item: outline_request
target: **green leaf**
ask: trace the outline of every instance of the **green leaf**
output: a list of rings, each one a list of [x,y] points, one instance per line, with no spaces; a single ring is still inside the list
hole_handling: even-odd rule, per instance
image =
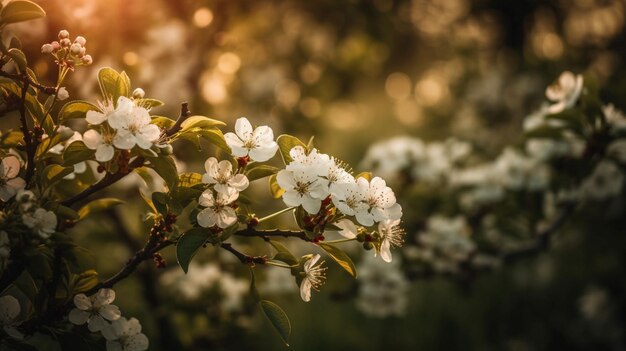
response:
[[[277,182],[276,178],[276,174],[274,174],[270,176],[269,181],[269,185],[270,191],[272,195],[275,199],[277,199],[281,197],[285,191],[285,190],[280,187]]]
[[[201,246],[202,247],[208,239],[210,234],[208,229],[204,228],[193,228],[182,235],[182,236],[178,241],[176,247],[176,251],[178,263],[186,274],[188,271],[189,265],[193,257]]]
[[[6,24],[20,22],[43,17],[46,15],[45,11],[38,5],[30,1],[20,0],[16,0],[8,3],[0,12],[0,21]]]
[[[154,169],[163,179],[167,185],[170,190],[172,190],[176,187],[178,180],[178,174],[176,166],[174,160],[169,155],[164,157],[159,157],[147,158],[150,162],[150,167]]]
[[[68,120],[68,119],[85,118],[87,111],[99,111],[98,107],[91,103],[86,101],[76,100],[77,101],[72,101],[64,105],[59,114],[60,121],[62,122]]]
[[[122,200],[114,198],[104,198],[92,201],[79,209],[78,213],[79,217],[79,221],[94,213],[103,211],[108,209],[114,206],[125,203]]]
[[[202,183],[202,175],[198,173],[192,172],[187,172],[179,174],[178,185],[180,187],[191,187]]]
[[[102,95],[106,99],[110,99],[116,104],[118,99],[121,96],[128,96],[129,92],[128,78],[124,72],[121,74],[109,67],[101,68],[98,74],[98,80]]]
[[[273,258],[275,260],[281,261],[289,265],[297,265],[299,261],[288,249],[285,245],[278,241],[270,240],[269,243],[277,252]]]
[[[10,131],[10,132],[3,134],[0,140],[1,140],[1,145],[5,148],[16,147],[16,146],[24,144],[23,133],[20,131]]]
[[[291,324],[288,317],[284,311],[276,304],[270,301],[265,300],[261,300],[260,304],[263,311],[266,316],[285,344],[288,346],[289,339],[291,332]]]
[[[267,165],[260,165],[258,166],[250,169],[246,171],[246,175],[248,179],[250,182],[259,179],[276,174],[276,173],[281,170],[279,168]]]
[[[203,116],[189,116],[181,125],[181,130],[184,131],[194,128],[210,128],[220,126],[225,126],[226,124],[224,122],[207,117]]]
[[[46,183],[48,187],[59,181],[64,177],[74,171],[74,167],[64,167],[57,164],[53,164],[48,166],[43,170],[42,174],[44,182]]]
[[[26,70],[27,66],[27,60],[25,54],[20,50],[16,48],[11,48],[13,49],[8,50],[7,55],[14,61],[20,72],[24,72]]]
[[[227,144],[225,140],[224,136],[221,130],[217,129],[194,129],[194,132],[198,134],[202,137],[207,140],[214,145],[229,153],[232,152],[230,148]]]
[[[80,274],[74,278],[74,282],[73,293],[75,294],[79,293],[84,292],[94,287],[99,283],[98,278],[98,274],[96,270],[90,269]]]
[[[143,98],[141,99],[136,99],[134,100],[137,106],[139,106],[145,108],[149,110],[153,108],[159,107],[165,105],[162,101],[154,99]]]
[[[319,242],[318,245],[331,256],[332,259],[336,262],[353,277],[356,278],[357,274],[356,269],[354,264],[350,258],[345,252],[338,248],[332,245],[323,242]]]
[[[301,141],[297,138],[290,135],[284,134],[277,137],[276,141],[279,147],[280,153],[284,163],[286,165],[293,161],[289,153],[292,148],[296,146],[302,146],[306,149],[306,145]]]
[[[177,122],[167,117],[161,116],[152,116],[152,118],[151,123],[156,125],[160,128],[166,130],[171,128],[171,127]]]
[[[90,159],[94,156],[95,152],[94,150],[88,149],[82,141],[74,141],[69,145],[65,147],[63,154],[63,161],[62,165],[67,166],[73,165],[80,162]]]

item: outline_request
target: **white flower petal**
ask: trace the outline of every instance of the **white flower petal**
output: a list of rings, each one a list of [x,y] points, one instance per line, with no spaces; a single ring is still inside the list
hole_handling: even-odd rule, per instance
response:
[[[90,317],[90,313],[79,309],[77,308],[73,308],[70,312],[68,316],[69,321],[74,324],[78,325],[82,325],[86,323]]]
[[[114,305],[104,305],[99,311],[100,315],[104,318],[110,321],[112,321],[116,320],[121,317],[121,313],[118,307]]]
[[[236,134],[241,140],[245,141],[251,138],[252,136],[253,131],[252,126],[246,117],[241,117],[236,120],[235,126],[235,130]]]
[[[311,297],[311,291],[312,285],[308,278],[304,278],[300,286],[300,293],[301,297],[304,302],[309,302]]]
[[[81,310],[85,311],[91,309],[93,306],[90,298],[85,295],[85,294],[81,293],[74,296],[73,301],[76,307]]]
[[[100,162],[107,162],[111,160],[113,158],[115,151],[114,147],[112,145],[106,144],[101,144],[96,148],[95,156],[96,160]]]
[[[100,315],[92,315],[89,319],[88,325],[88,329],[92,332],[96,332],[100,331],[105,328],[108,324]]]

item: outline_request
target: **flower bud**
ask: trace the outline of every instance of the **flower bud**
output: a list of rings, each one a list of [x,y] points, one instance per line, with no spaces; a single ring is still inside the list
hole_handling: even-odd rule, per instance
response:
[[[90,65],[93,61],[91,55],[86,55],[82,57],[82,63],[86,65]]]
[[[80,36],[76,37],[76,38],[74,42],[80,44],[78,45],[84,46],[86,43],[86,39],[84,37]]]
[[[77,55],[81,52],[82,46],[80,44],[76,43],[73,43],[70,48],[70,52],[75,55]]]
[[[54,49],[52,44],[44,44],[41,49],[41,52],[44,54],[48,54],[52,53]]]
[[[363,248],[368,251],[373,249],[374,248],[374,244],[371,242],[364,242],[363,244]]]
[[[53,41],[51,44],[53,48],[53,51],[59,50],[61,47],[59,42],[57,41]]]
[[[60,42],[61,47],[69,47],[71,45],[71,41],[69,39],[65,38],[63,39],[61,39]]]
[[[82,47],[80,53],[77,55],[81,58],[85,56],[86,52],[86,48],[84,47]]]
[[[133,91],[132,96],[133,98],[138,99],[144,98],[145,94],[145,91],[141,88],[137,88]]]
[[[57,92],[57,99],[60,101],[67,100],[65,99],[69,98],[69,94],[66,88],[64,87],[60,87]]]
[[[69,32],[66,30],[61,30],[58,35],[58,38],[61,39],[65,39],[69,38]]]

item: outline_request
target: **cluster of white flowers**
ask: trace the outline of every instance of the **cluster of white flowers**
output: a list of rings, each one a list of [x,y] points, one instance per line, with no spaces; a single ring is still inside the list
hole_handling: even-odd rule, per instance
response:
[[[348,216],[354,216],[361,225],[372,226],[376,222],[390,219],[397,220],[401,218],[402,212],[400,205],[396,203],[395,195],[382,178],[376,177],[369,181],[363,177],[356,178],[343,168],[341,163],[337,162],[334,158],[312,149],[308,154],[303,146],[296,146],[290,150],[290,155],[293,161],[288,164],[285,170],[281,170],[277,175],[277,181],[279,185],[285,192],[282,197],[284,202],[289,206],[302,206],[309,214],[316,214],[320,211],[323,200],[329,197],[338,210]]]
[[[21,339],[25,336],[16,328],[20,325],[19,318],[21,311],[21,307],[19,302],[14,296],[8,295],[0,297],[0,325],[3,329],[6,334],[13,338],[17,339]]]
[[[76,307],[70,311],[68,318],[71,323],[78,325],[83,325],[87,323],[89,331],[94,332],[101,332],[106,340],[106,345],[107,351],[140,351],[147,350],[149,345],[149,341],[145,334],[141,333],[141,326],[138,320],[134,318],[128,320],[121,316],[121,312],[117,306],[111,304],[115,299],[115,292],[111,289],[100,289],[97,293],[90,297],[82,293],[74,296],[74,303]]]
[[[115,148],[122,150],[131,150],[136,146],[141,149],[148,150],[158,143],[161,133],[159,127],[151,123],[151,118],[148,110],[142,106],[138,106],[134,100],[120,95],[115,105],[110,99],[99,104],[100,111],[87,111],[86,120],[92,127],[83,134],[83,141],[88,148],[96,151],[94,156],[98,162],[106,162],[111,160],[115,153]]]
[[[57,218],[54,212],[38,207],[34,193],[28,190],[21,190],[16,194],[16,199],[19,204],[19,209],[22,215],[21,218],[23,223],[42,239],[48,239],[51,234],[55,232],[58,223]]]
[[[403,180],[411,180],[429,183],[445,182],[448,173],[457,168],[472,151],[472,147],[469,143],[452,138],[439,142],[425,143],[421,140],[413,137],[401,136],[374,144],[368,150],[361,164],[361,168],[370,169],[376,174],[395,183],[399,183]]]
[[[365,314],[372,317],[381,318],[392,316],[400,316],[405,315],[408,302],[409,283],[402,272],[400,262],[397,260],[389,265],[384,265],[379,261],[368,255],[363,257],[358,266],[359,276],[359,286],[358,295],[356,303],[358,308]]]
[[[224,310],[230,312],[240,311],[243,306],[243,302],[249,291],[249,282],[244,279],[238,278],[227,272],[224,272],[216,263],[209,263],[203,264],[192,262],[189,267],[189,271],[194,272],[191,274],[185,274],[179,269],[171,269],[160,276],[160,283],[168,289],[173,296],[181,297],[185,300],[196,302],[202,300],[206,295],[217,291],[220,297],[220,307]]]
[[[417,253],[420,259],[424,261],[431,262],[434,269],[439,272],[446,273],[453,273],[457,271],[459,263],[468,259],[471,254],[475,251],[476,247],[470,236],[471,232],[464,217],[460,216],[452,217],[447,217],[439,215],[434,215],[429,218],[425,230],[417,234],[418,249]]]
[[[237,222],[237,215],[235,210],[232,206],[239,196],[239,192],[244,190],[248,187],[249,182],[246,176],[242,174],[233,174],[233,166],[231,162],[225,160],[218,162],[216,158],[212,157],[205,162],[205,168],[206,172],[202,177],[202,182],[206,184],[213,185],[212,189],[208,187],[201,195],[198,201],[200,205],[206,207],[198,213],[197,218],[198,224],[203,227],[211,227],[216,226],[220,228],[226,228]]]

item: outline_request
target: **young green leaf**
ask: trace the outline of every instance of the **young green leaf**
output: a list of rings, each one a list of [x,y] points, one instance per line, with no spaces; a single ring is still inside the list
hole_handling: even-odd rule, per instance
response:
[[[291,332],[291,325],[288,317],[284,311],[276,304],[270,301],[265,300],[261,300],[260,304],[263,311],[266,316],[285,344],[289,347],[289,339]]]
[[[111,99],[116,104],[118,99],[121,96],[128,96],[129,92],[128,78],[123,71],[121,74],[109,67],[101,68],[98,74],[98,80],[101,91],[103,97],[107,99]]]
[[[89,102],[80,100],[75,100],[77,101],[72,101],[64,105],[59,114],[59,118],[61,122],[71,119],[81,118],[85,118],[87,111],[99,111],[98,107],[93,104]]]
[[[276,174],[280,169],[279,168],[267,165],[259,165],[257,166],[247,170],[246,173],[247,178],[250,182],[259,179]]]
[[[120,204],[125,203],[122,200],[114,198],[103,198],[96,200],[92,201],[84,206],[80,208],[78,212],[79,218],[81,220],[94,213],[103,211]]]
[[[301,141],[297,138],[290,135],[284,134],[277,137],[276,141],[279,147],[280,153],[284,163],[286,165],[293,161],[289,153],[292,148],[296,146],[303,146],[306,150],[306,145]]]
[[[15,0],[10,2],[4,6],[0,12],[0,21],[5,24],[15,23],[43,17],[46,15],[45,11],[38,5],[30,1],[22,0]]]
[[[356,278],[357,274],[356,269],[354,264],[350,258],[345,252],[338,248],[332,245],[322,242],[317,243],[323,250],[327,252],[332,259],[336,262],[353,277]]]
[[[227,125],[224,122],[207,117],[203,116],[189,116],[181,125],[181,130],[185,131],[194,128],[211,128],[219,126],[223,126]]]
[[[65,147],[62,157],[63,157],[63,161],[62,165],[67,166],[73,165],[77,163],[82,162],[89,159],[94,155],[95,151],[87,148],[82,141],[74,141],[69,145]]]
[[[64,177],[74,171],[74,167],[64,167],[57,164],[53,164],[48,166],[44,169],[42,173],[43,179],[42,179],[45,183],[47,187],[48,187],[59,181]]]
[[[276,260],[281,261],[289,265],[298,265],[298,260],[289,250],[285,245],[278,241],[274,240],[270,240],[269,243],[277,252],[272,259]]]
[[[172,190],[176,187],[178,180],[178,174],[176,166],[174,160],[169,156],[164,157],[153,157],[149,158],[150,163],[150,167],[154,169],[163,179],[166,183],[169,189]]]
[[[281,197],[285,191],[285,190],[280,187],[277,182],[276,175],[277,174],[274,174],[269,177],[269,185],[270,191],[272,195],[275,199],[277,199]]]
[[[188,273],[189,264],[199,248],[203,246],[208,239],[210,234],[208,229],[204,228],[193,228],[182,235],[176,246],[176,251],[178,263],[185,273]]]

